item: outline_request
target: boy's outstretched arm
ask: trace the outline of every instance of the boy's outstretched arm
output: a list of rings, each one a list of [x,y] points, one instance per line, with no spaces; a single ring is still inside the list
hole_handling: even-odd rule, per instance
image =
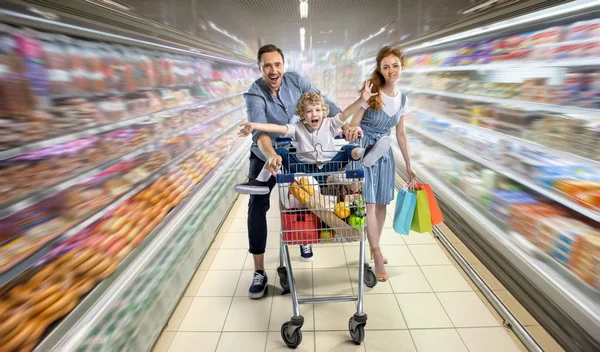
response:
[[[288,132],[288,127],[285,125],[269,124],[263,123],[245,122],[239,125],[242,127],[238,133],[238,136],[243,137],[247,136],[254,131],[259,131],[269,133],[275,133],[279,134],[284,135]]]

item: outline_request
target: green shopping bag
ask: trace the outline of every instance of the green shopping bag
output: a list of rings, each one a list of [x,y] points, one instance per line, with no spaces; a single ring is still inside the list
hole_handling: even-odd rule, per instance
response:
[[[416,207],[412,221],[411,230],[420,233],[432,232],[432,226],[431,217],[428,199],[427,192],[424,190],[415,190],[417,197]]]

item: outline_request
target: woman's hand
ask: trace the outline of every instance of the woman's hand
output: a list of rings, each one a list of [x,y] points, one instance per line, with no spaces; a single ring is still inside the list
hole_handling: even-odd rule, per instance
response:
[[[372,89],[373,85],[370,81],[371,80],[368,80],[364,82],[363,88],[361,92],[361,98],[364,102],[368,102],[369,99],[373,96],[377,95],[379,93],[372,93]]]
[[[416,174],[412,169],[413,168],[409,166],[408,168],[407,166],[407,173],[409,178],[409,182],[417,181],[416,180],[417,177]]]
[[[239,129],[238,136],[242,137],[246,137],[247,136],[254,131],[254,127],[252,123],[250,122],[246,122],[239,125],[243,128]]]

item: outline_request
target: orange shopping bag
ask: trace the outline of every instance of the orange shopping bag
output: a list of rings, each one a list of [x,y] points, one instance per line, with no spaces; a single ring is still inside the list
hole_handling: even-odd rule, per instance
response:
[[[443,216],[436,199],[431,188],[428,184],[416,183],[415,185],[417,189],[423,190],[426,192],[428,200],[430,210],[431,220],[432,225],[436,225],[444,221]]]

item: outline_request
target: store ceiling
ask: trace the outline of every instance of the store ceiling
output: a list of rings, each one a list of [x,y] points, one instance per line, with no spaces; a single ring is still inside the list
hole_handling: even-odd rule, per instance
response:
[[[300,51],[300,28],[304,27],[306,31],[305,49],[310,49],[310,39],[312,35],[312,49],[348,49],[370,35],[378,32],[387,25],[385,31],[356,48],[364,51],[372,47],[395,41],[404,36],[413,37],[421,33],[454,20],[458,17],[457,11],[473,2],[469,0],[308,0],[308,18],[300,19],[300,0],[118,0],[134,7],[134,12],[187,32],[203,35],[215,30],[210,28],[209,21],[219,28],[238,38],[253,50],[263,43],[273,43],[288,51]],[[222,40],[232,40],[221,33]]]

